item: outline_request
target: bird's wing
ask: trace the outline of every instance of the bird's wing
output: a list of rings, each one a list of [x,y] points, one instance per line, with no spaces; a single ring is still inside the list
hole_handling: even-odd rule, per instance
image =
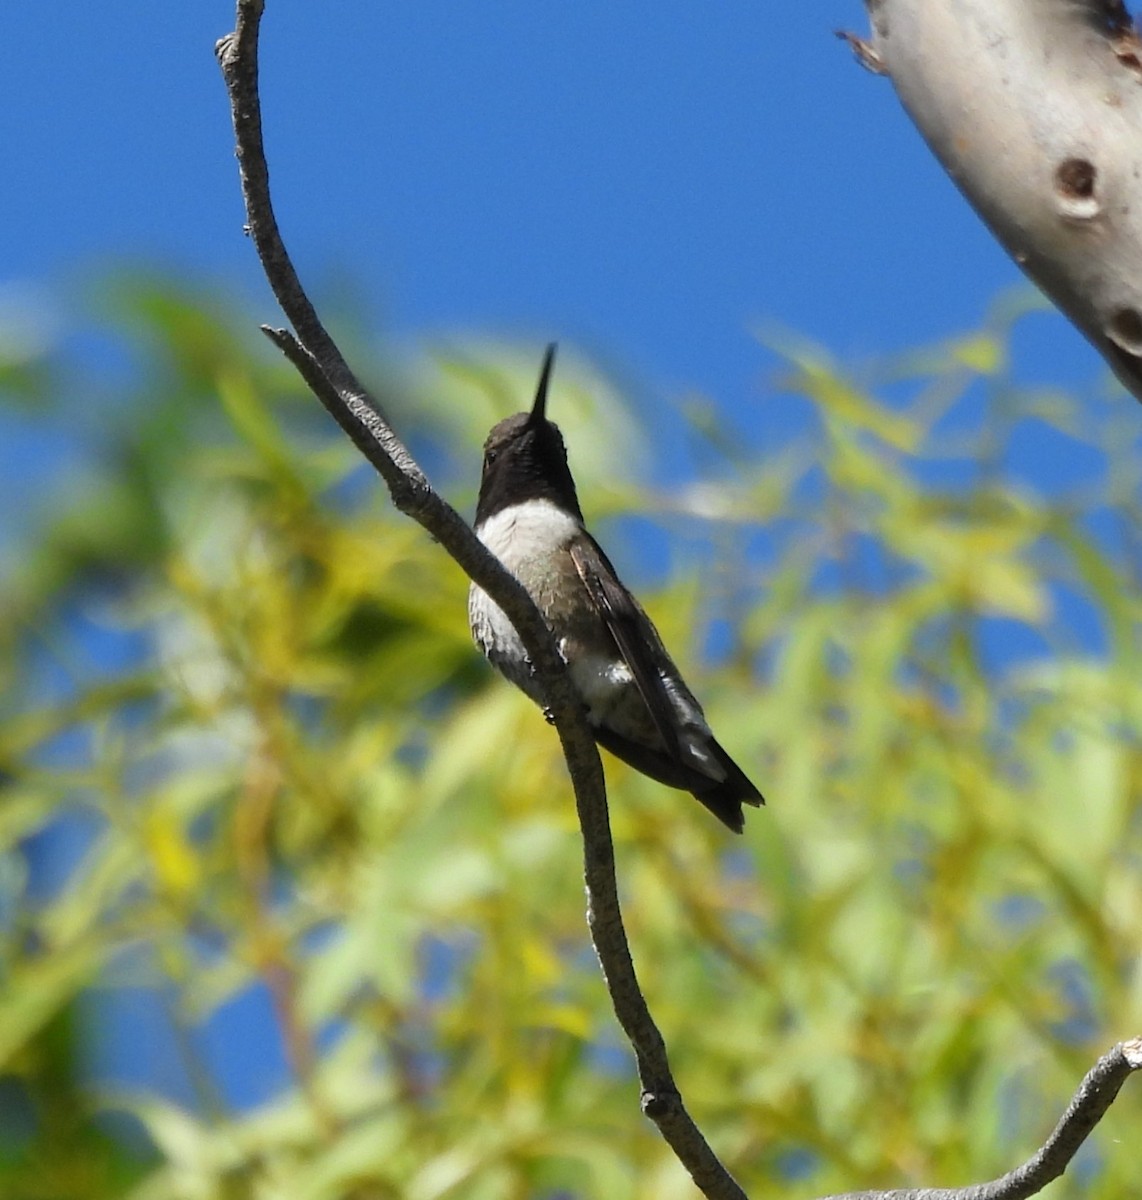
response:
[[[612,565],[603,551],[588,533],[572,542],[570,553],[578,573],[604,619],[662,738],[668,755],[675,759],[681,759],[681,749],[676,728],[676,714],[661,674],[656,649],[665,657],[665,651],[656,630],[635,598],[619,581]]]

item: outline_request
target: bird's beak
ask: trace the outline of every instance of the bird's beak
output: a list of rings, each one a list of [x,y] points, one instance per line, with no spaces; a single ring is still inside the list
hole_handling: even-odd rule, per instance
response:
[[[550,343],[547,348],[545,355],[535,398],[530,414],[528,425],[536,426],[546,421],[545,412],[547,395],[550,376],[557,347],[557,343]]]

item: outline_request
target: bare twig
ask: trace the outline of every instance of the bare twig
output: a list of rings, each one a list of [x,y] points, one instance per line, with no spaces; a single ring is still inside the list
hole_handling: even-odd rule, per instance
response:
[[[1055,1129],[1042,1147],[1025,1163],[993,1181],[959,1188],[927,1188],[853,1192],[821,1198],[825,1200],[1023,1200],[1038,1193],[1050,1182],[1062,1175],[1077,1151],[1111,1105],[1128,1076],[1142,1066],[1142,1039],[1133,1039],[1116,1046],[1101,1058],[1087,1074]]]
[[[617,1017],[635,1051],[642,1089],[642,1106],[704,1194],[712,1200],[745,1200],[745,1194],[721,1164],[686,1111],[670,1070],[664,1041],[647,1008],[632,963],[617,897],[614,860],[602,770],[594,740],[549,631],[524,589],[482,545],[462,518],[439,496],[354,375],[319,320],[293,269],[273,216],[262,140],[257,81],[257,38],[264,0],[238,0],[236,31],[219,41],[217,49],[231,101],[248,226],[273,291],[296,332],[262,327],[384,479],[398,509],[416,520],[507,613],[517,628],[543,684],[546,703],[554,719],[573,784],[583,837],[589,926]],[[1128,1074],[1142,1066],[1141,1039],[1118,1045],[1092,1068],[1047,1143],[1025,1164],[996,1181],[955,1189],[911,1189],[849,1193],[824,1200],[1024,1200],[1061,1174],[1114,1099]]]
[[[713,1200],[745,1200],[745,1194],[718,1159],[686,1111],[669,1067],[664,1041],[647,1008],[632,963],[619,905],[603,773],[594,740],[547,626],[523,588],[484,547],[458,513],[440,497],[346,363],[320,321],[293,268],[272,212],[267,165],[262,141],[257,58],[259,27],[265,0],[238,0],[235,32],[220,40],[216,48],[230,98],[248,229],[277,300],[295,332],[265,328],[265,332],[290,359],[321,402],[385,480],[396,507],[419,523],[502,608],[516,627],[541,680],[572,780],[583,837],[589,927],[617,1017],[635,1051],[642,1090],[642,1105],[702,1192]]]

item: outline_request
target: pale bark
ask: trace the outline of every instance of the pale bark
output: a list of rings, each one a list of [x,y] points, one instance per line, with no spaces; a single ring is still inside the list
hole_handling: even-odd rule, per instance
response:
[[[865,0],[873,30],[869,43],[850,38],[863,64],[890,77],[902,103],[941,164],[1013,259],[1095,345],[1126,388],[1142,401],[1142,84],[1141,47],[1122,3],[1107,0]]]

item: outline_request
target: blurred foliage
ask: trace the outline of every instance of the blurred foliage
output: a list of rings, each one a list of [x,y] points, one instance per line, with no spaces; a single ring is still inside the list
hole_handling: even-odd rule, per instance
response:
[[[637,1084],[587,942],[575,812],[555,738],[532,705],[486,670],[468,641],[464,577],[421,532],[400,517],[240,307],[160,278],[123,278],[100,287],[102,326],[68,328],[1,365],[11,431],[32,420],[69,452],[66,470],[39,462],[42,501],[11,526],[0,617],[0,1194],[11,1200],[326,1200],[689,1197],[693,1188],[638,1109]],[[692,1113],[748,1190],[793,1197],[874,1184],[971,1182],[1004,1171],[1039,1144],[1097,1053],[1142,1029],[1139,590],[1142,550],[1137,407],[1121,397],[1076,397],[1014,383],[1008,346],[1022,313],[1010,304],[983,330],[857,373],[789,337],[777,338],[781,391],[756,401],[796,420],[778,444],[756,447],[697,402],[689,410],[701,480],[651,490],[624,465],[655,452],[620,399],[572,357],[554,394],[588,510],[620,563],[659,543],[678,561],[646,600],[725,742],[771,798],[735,840],[693,802],[607,760],[620,875],[634,954]],[[404,373],[366,357],[366,371],[453,500],[471,509],[483,430],[530,395],[536,362],[507,348],[454,349]],[[1142,1195],[1142,1166],[1127,1133],[1142,1116],[1142,1092],[1132,1083],[1054,1197]],[[1037,440],[1066,467],[1066,485],[1033,487],[1018,471],[1022,447]]]

